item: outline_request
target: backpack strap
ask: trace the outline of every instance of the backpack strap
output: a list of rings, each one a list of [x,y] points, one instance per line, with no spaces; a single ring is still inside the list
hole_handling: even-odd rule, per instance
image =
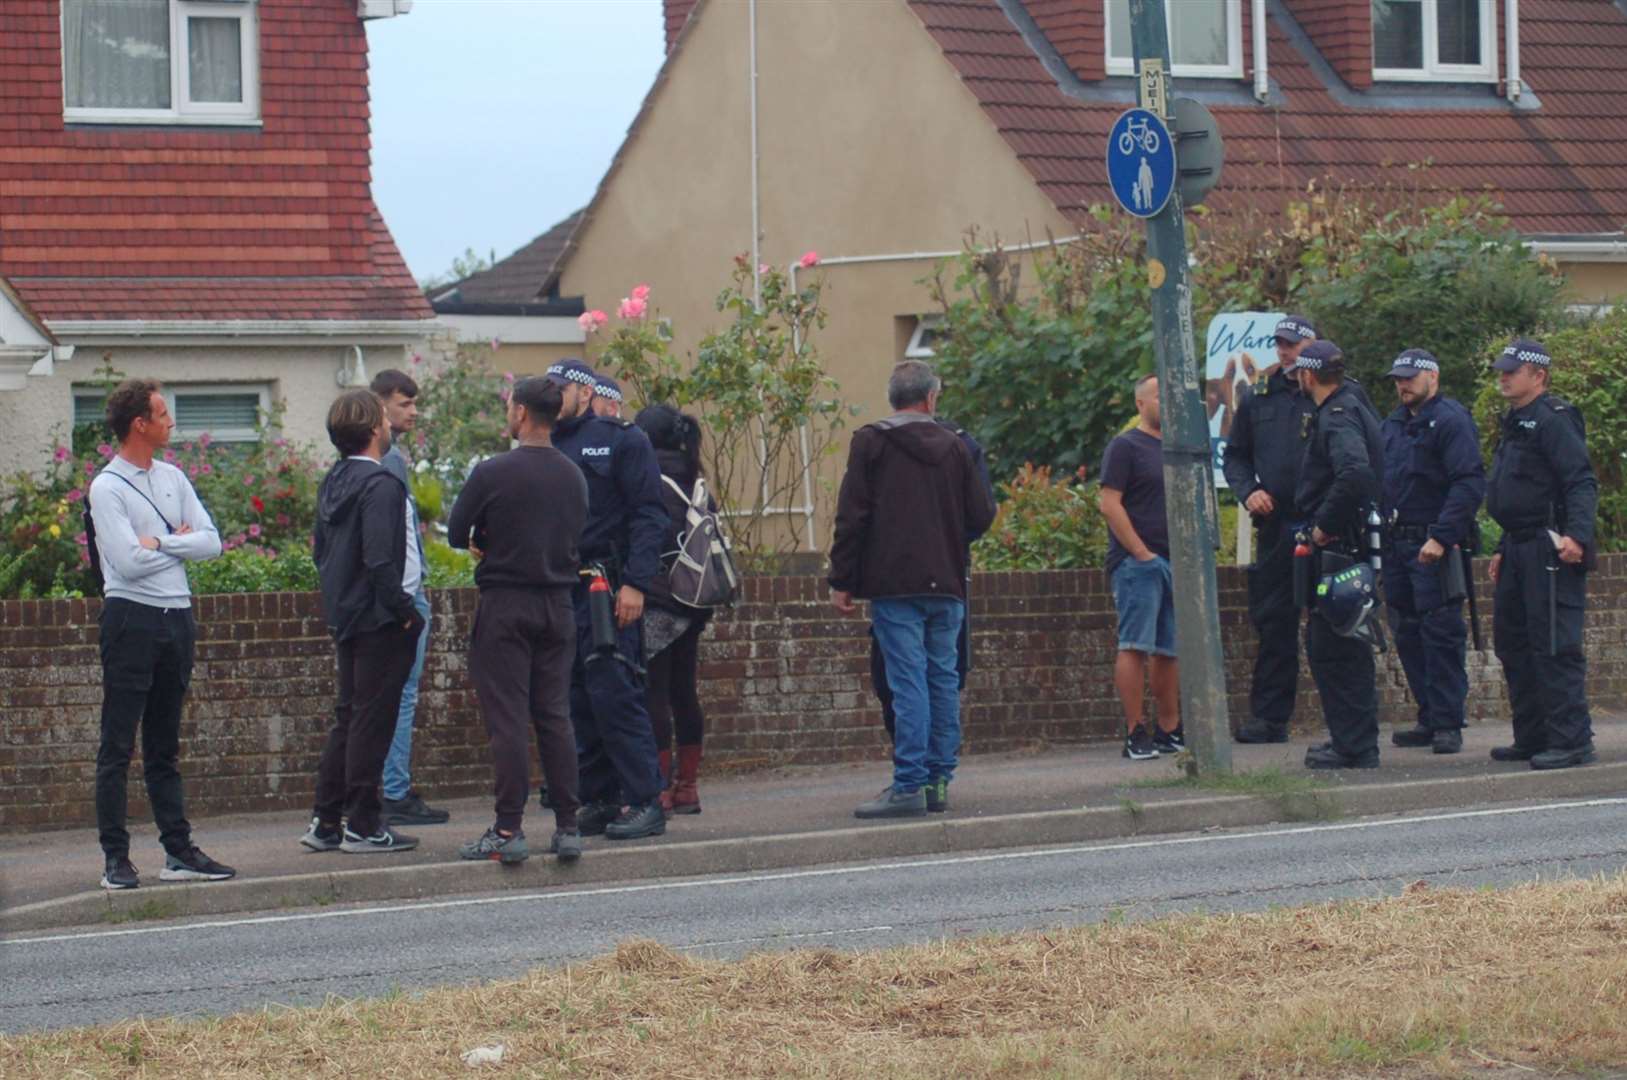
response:
[[[170,534],[175,534],[175,528],[147,494],[143,492],[127,478],[116,472],[111,471],[107,466],[100,471],[121,481],[148,503],[159,517]]]

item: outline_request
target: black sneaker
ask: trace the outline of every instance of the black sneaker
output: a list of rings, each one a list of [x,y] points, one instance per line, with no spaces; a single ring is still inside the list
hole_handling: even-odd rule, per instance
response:
[[[927,813],[926,788],[918,788],[903,793],[890,783],[876,798],[857,807],[854,812],[855,818],[868,819],[923,816]]]
[[[621,817],[622,809],[618,805],[600,802],[593,802],[582,806],[578,814],[578,827],[580,835],[586,837],[604,835],[607,825]]]
[[[382,800],[382,811],[386,825],[429,825],[447,823],[450,818],[449,812],[429,806],[418,792],[412,790],[401,800],[394,800],[386,798]]]
[[[1159,754],[1147,725],[1139,723],[1126,737],[1122,753],[1123,757],[1133,760],[1146,760],[1158,758]]]
[[[1512,745],[1495,747],[1490,752],[1490,757],[1494,760],[1503,762],[1518,761],[1529,761],[1545,751],[1545,747],[1522,746],[1516,743]]]
[[[1251,720],[1243,724],[1234,736],[1234,742],[1245,744],[1272,744],[1289,742],[1286,728],[1273,726],[1263,722]]]
[[[343,833],[339,825],[323,826],[318,816],[313,816],[306,832],[300,839],[301,845],[315,852],[323,852],[339,850],[343,840]]]
[[[1590,742],[1578,747],[1566,749],[1550,748],[1532,756],[1530,760],[1531,768],[1539,770],[1553,770],[1588,764],[1597,760],[1594,745]]]
[[[1395,747],[1416,748],[1432,746],[1435,733],[1432,729],[1419,724],[1411,728],[1397,730],[1392,733],[1391,742]]]
[[[604,826],[603,832],[606,839],[617,840],[635,839],[661,835],[666,831],[666,819],[658,800],[642,805],[630,806],[612,821]]]
[[[492,825],[477,839],[461,846],[459,850],[460,857],[467,860],[484,860],[497,861],[506,865],[513,865],[526,861],[530,855],[523,831],[517,829],[510,835],[504,836]]]
[[[236,875],[236,870],[212,859],[194,845],[181,854],[167,853],[165,866],[160,872],[160,881],[218,881],[230,879]]]
[[[931,779],[923,789],[925,796],[925,805],[928,812],[933,813],[942,813],[948,810],[948,779],[944,777]]]
[[[418,838],[395,832],[385,825],[381,825],[375,833],[364,837],[347,827],[343,831],[340,851],[353,854],[405,852],[416,848],[419,842]]]
[[[125,890],[139,887],[139,873],[127,857],[116,857],[108,856],[106,860],[105,869],[100,884],[104,890]]]
[[[1432,736],[1431,743],[1433,753],[1443,755],[1461,753],[1463,742],[1463,737],[1460,729],[1453,728],[1435,731]]]
[[[1346,755],[1330,745],[1312,747],[1305,755],[1305,766],[1314,770],[1353,769],[1370,769],[1379,767],[1379,755],[1377,749],[1358,755]]]
[[[564,863],[573,863],[581,857],[583,849],[582,836],[580,831],[555,830],[550,843],[549,852],[557,857],[558,861]]]
[[[1154,732],[1152,739],[1154,747],[1159,755],[1171,755],[1180,753],[1187,747],[1184,738],[1184,726],[1179,725],[1172,731],[1166,732],[1160,729]]]

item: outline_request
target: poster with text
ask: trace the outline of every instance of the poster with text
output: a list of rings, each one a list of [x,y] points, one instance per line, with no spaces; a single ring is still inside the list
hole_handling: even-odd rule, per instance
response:
[[[1207,382],[1206,401],[1216,486],[1227,487],[1222,469],[1223,451],[1229,435],[1237,401],[1246,387],[1275,371],[1278,364],[1273,336],[1281,316],[1278,312],[1226,312],[1215,316],[1208,326],[1205,374]]]

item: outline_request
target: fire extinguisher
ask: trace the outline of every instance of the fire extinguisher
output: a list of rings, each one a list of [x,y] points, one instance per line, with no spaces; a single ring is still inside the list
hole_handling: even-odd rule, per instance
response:
[[[1309,609],[1313,602],[1314,553],[1309,532],[1301,529],[1295,533],[1295,546],[1293,550],[1292,573],[1294,606],[1300,609]]]
[[[602,567],[595,565],[582,573],[589,576],[588,597],[592,646],[596,654],[614,653],[618,644],[614,607],[614,599],[608,579]]]

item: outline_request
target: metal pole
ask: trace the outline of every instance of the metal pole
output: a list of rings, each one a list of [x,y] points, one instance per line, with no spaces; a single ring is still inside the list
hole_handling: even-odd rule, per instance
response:
[[[1166,501],[1174,577],[1181,713],[1198,775],[1231,772],[1231,748],[1215,566],[1217,526],[1211,449],[1193,324],[1182,201],[1177,188],[1162,211],[1148,220],[1149,284],[1151,288],[1161,410]],[[1165,0],[1129,0],[1140,105],[1172,122],[1172,106],[1168,80],[1170,61]]]

